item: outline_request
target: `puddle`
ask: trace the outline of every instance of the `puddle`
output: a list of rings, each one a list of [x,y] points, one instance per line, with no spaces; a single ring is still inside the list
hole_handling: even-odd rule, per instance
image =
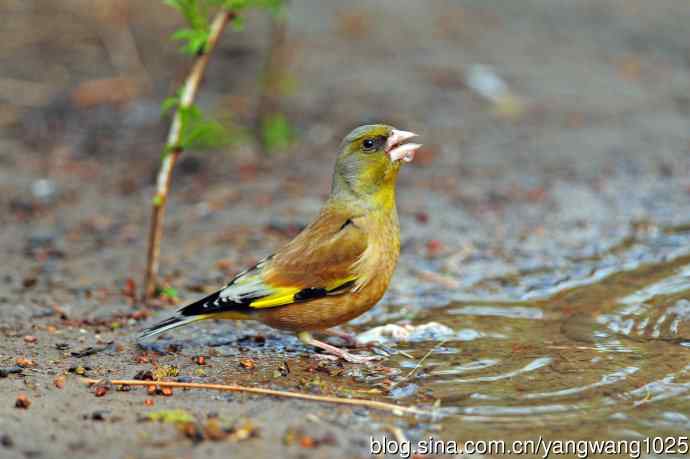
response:
[[[418,432],[440,424],[440,435],[454,440],[475,439],[517,440],[522,439],[611,439],[688,434],[690,406],[690,229],[656,231],[628,238],[605,249],[542,266],[532,262],[523,274],[512,272],[500,278],[475,278],[473,282],[458,283],[458,289],[420,287],[413,307],[410,302],[411,288],[391,298],[349,327],[360,333],[387,325],[392,334],[408,325],[438,324],[409,333],[410,341],[385,346],[398,351],[384,361],[390,372],[352,365],[337,369],[335,376],[315,365],[295,337],[258,326],[258,337],[255,326],[216,324],[205,332],[193,326],[155,342],[163,350],[173,342],[184,347],[189,354],[213,347],[215,355],[232,357],[267,351],[258,361],[264,384],[295,390],[305,390],[300,380],[329,381],[331,393],[382,399],[429,408],[437,403],[439,419],[419,419]],[[238,375],[236,368],[226,369],[227,382],[256,384],[257,374]],[[289,364],[290,376],[281,380],[271,376],[284,359]],[[450,296],[463,299],[448,302]]]
[[[398,354],[388,363],[405,373],[430,351],[420,370],[405,383],[416,385],[407,398],[397,393],[395,399],[429,406],[429,399],[440,401],[444,436],[457,439],[534,439],[540,435],[554,439],[626,438],[687,433],[690,425],[687,414],[690,410],[690,233],[683,229],[658,231],[645,237],[630,238],[602,253],[563,262],[559,266],[531,269],[522,276],[514,274],[461,287],[462,300],[440,307],[420,308],[410,321],[414,325],[435,321],[454,330],[474,331],[472,339],[450,339],[439,347],[437,342],[398,343],[398,347],[414,359]],[[496,301],[486,287],[490,284],[508,286],[510,298]],[[379,319],[358,326],[363,330],[386,322]]]

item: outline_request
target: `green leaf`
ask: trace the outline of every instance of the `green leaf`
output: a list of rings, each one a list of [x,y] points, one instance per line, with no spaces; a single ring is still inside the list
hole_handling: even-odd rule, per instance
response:
[[[161,105],[161,114],[164,115],[169,114],[178,108],[180,101],[179,90],[177,95],[166,98]]]
[[[163,287],[161,290],[161,296],[164,296],[173,299],[177,299],[178,297],[178,293],[176,289],[171,287]]]
[[[234,31],[242,31],[244,28],[244,20],[242,16],[238,15],[236,15],[231,21],[231,25]]]
[[[261,132],[262,140],[267,150],[270,152],[287,148],[291,143],[293,139],[293,134],[287,118],[283,114],[278,113],[267,116],[261,123]]]
[[[201,30],[186,28],[176,31],[171,37],[176,40],[186,41],[185,42],[181,49],[185,53],[195,55],[203,51],[206,46],[209,36],[209,30]]]
[[[207,149],[216,148],[227,145],[230,141],[230,136],[228,132],[221,123],[215,120],[206,118],[196,106],[192,106],[178,109],[180,114],[182,124],[180,138],[179,146],[185,149]]]

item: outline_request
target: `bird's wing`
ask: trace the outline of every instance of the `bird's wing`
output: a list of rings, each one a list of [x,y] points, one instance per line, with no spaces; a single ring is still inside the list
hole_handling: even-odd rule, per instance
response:
[[[236,319],[249,318],[251,314],[264,308],[270,308],[327,296],[341,294],[355,289],[364,278],[358,274],[359,263],[367,248],[367,236],[364,218],[326,205],[317,218],[294,239],[275,254],[262,260],[251,268],[237,275],[226,287],[180,309],[174,316],[145,330],[140,338],[149,337],[194,321],[218,317]]]
[[[186,315],[202,313],[207,314],[240,311],[247,313],[257,309],[274,307],[346,292],[359,279],[353,268],[367,247],[366,231],[358,223],[358,218],[345,211],[329,207],[325,207],[317,218],[289,243],[273,255],[262,260],[253,267],[239,274],[223,289],[197,303],[180,310]]]

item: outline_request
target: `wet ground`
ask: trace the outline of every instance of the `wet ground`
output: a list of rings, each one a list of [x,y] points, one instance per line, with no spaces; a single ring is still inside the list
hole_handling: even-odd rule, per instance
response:
[[[0,375],[0,456],[14,458],[89,457],[367,457],[369,435],[454,439],[629,439],[687,434],[690,429],[690,53],[687,40],[690,6],[673,1],[501,2],[353,2],[345,9],[336,2],[292,2],[289,25],[291,89],[282,102],[298,136],[293,147],[264,159],[248,145],[189,155],[178,169],[168,210],[162,261],[164,280],[180,297],[146,307],[132,298],[132,288],[141,285],[152,183],[165,124],[157,119],[158,107],[185,62],[165,40],[175,27],[174,15],[156,6],[132,6],[129,25],[153,87],[125,104],[90,104],[77,97],[80,82],[118,74],[117,53],[103,51],[107,39],[74,0],[42,9],[30,2],[8,2],[14,28],[0,29],[3,86],[0,137],[0,247],[5,258],[0,268],[0,367],[20,372]],[[174,307],[224,283],[232,274],[283,244],[314,216],[328,190],[335,144],[352,126],[377,119],[420,133],[428,149],[401,174],[398,198],[404,248],[395,281],[379,307],[343,328],[360,334],[377,326],[438,323],[448,327],[409,342],[386,343],[389,355],[370,367],[321,360],[292,337],[252,323],[207,323],[164,336],[142,349],[135,344],[135,334]],[[173,380],[228,383],[382,400],[434,410],[435,417],[403,417],[360,409],[237,394],[176,390],[172,396],[110,390],[101,398],[79,382],[79,374],[99,378],[131,378],[149,371]],[[250,121],[256,74],[265,58],[267,22],[259,14],[250,16],[244,32],[228,32],[204,88],[201,105],[240,124]],[[473,90],[464,77],[474,64],[490,65],[520,100],[522,109],[503,115]],[[150,413],[179,408],[193,417],[193,430],[147,420]],[[20,393],[32,402],[26,410],[14,406]],[[218,436],[210,419],[226,429]],[[36,33],[19,32],[36,23]]]

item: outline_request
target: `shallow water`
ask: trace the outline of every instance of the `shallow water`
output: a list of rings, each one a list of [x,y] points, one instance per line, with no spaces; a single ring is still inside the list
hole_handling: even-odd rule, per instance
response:
[[[436,342],[406,343],[397,346],[415,358],[397,355],[387,363],[398,368],[407,375],[425,354],[430,353],[417,372],[391,392],[394,400],[427,406],[437,400],[443,413],[442,436],[455,439],[536,439],[539,435],[553,439],[610,439],[641,438],[659,435],[687,435],[690,430],[690,234],[685,228],[670,228],[623,239],[620,243],[593,255],[572,260],[555,267],[545,267],[475,283],[456,293],[467,299],[444,306],[420,309],[411,320],[412,325],[435,321],[454,329],[457,335],[440,345]],[[500,285],[510,298],[499,301],[492,298]],[[365,329],[377,324],[375,319],[359,326]]]

